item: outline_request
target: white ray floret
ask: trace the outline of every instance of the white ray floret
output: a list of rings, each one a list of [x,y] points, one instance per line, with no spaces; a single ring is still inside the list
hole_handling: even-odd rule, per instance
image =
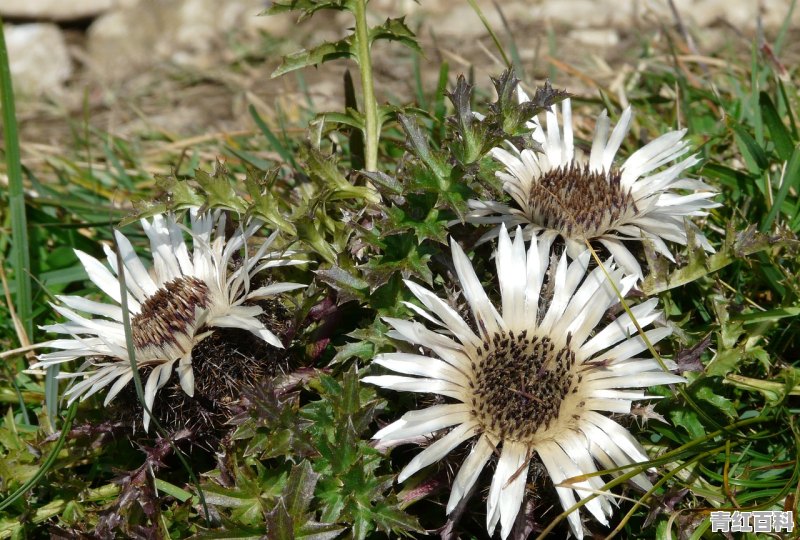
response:
[[[145,410],[142,423],[147,431],[156,394],[167,382],[175,368],[182,389],[191,397],[194,392],[194,374],[192,368],[192,348],[217,328],[238,328],[249,331],[271,345],[283,349],[282,341],[257,318],[262,314],[262,308],[249,302],[305,286],[297,283],[274,283],[251,291],[250,283],[253,275],[264,268],[300,263],[304,261],[283,258],[269,251],[276,237],[272,234],[253,253],[248,241],[260,227],[260,222],[253,220],[226,238],[226,214],[221,212],[201,212],[193,208],[189,212],[191,227],[187,228],[177,222],[174,214],[158,215],[140,222],[149,239],[153,260],[152,270],[148,271],[128,239],[118,231],[114,233],[124,271],[136,365],[140,369],[147,367],[151,369],[144,386]],[[123,323],[117,253],[104,244],[108,266],[84,252],[75,251],[91,280],[116,303],[107,304],[76,296],[57,296],[62,305],[52,305],[68,322],[42,327],[47,331],[72,336],[45,343],[56,351],[40,355],[31,369],[45,368],[80,358],[87,359],[75,373],[61,372],[59,378],[82,379],[66,391],[70,401],[84,399],[110,385],[103,404],[109,404],[133,378]],[[192,239],[189,245],[184,238],[187,234]]]
[[[527,149],[520,150],[512,145],[491,150],[491,155],[506,167],[497,173],[513,202],[509,204],[492,201],[469,200],[468,222],[497,225],[483,236],[481,242],[497,237],[502,223],[509,229],[522,224],[526,239],[537,235],[544,243],[551,243],[558,237],[563,238],[570,256],[575,257],[586,249],[586,241],[597,242],[608,250],[628,274],[642,277],[641,266],[624,242],[648,239],[659,253],[673,261],[674,257],[665,241],[686,245],[687,241],[686,223],[694,230],[697,241],[708,251],[714,250],[703,234],[687,218],[707,215],[709,210],[720,205],[711,200],[717,193],[701,180],[686,178],[684,172],[700,161],[696,156],[683,157],[690,149],[688,141],[684,139],[685,129],[666,133],[637,150],[620,165],[614,165],[620,147],[630,128],[632,117],[631,107],[626,108],[614,129],[609,134],[610,122],[605,110],[598,118],[589,156],[574,147],[571,104],[567,98],[561,105],[562,133],[559,128],[556,105],[546,112],[544,128],[536,117],[529,125],[534,129],[532,138],[542,146],[542,153]],[[528,97],[520,91],[520,100],[527,101]],[[689,190],[686,195],[675,190]]]
[[[416,322],[389,318],[385,319],[394,329],[393,336],[411,344],[414,350],[430,350],[430,355],[402,352],[379,354],[373,363],[398,374],[365,376],[363,381],[389,389],[444,395],[450,402],[410,412],[373,435],[383,443],[433,436],[434,442],[414,457],[397,478],[401,481],[442,458],[463,442],[474,439],[473,447],[455,477],[447,507],[448,514],[465,498],[494,454],[497,458],[487,500],[487,529],[491,535],[499,523],[504,540],[510,533],[524,499],[529,465],[536,454],[548,470],[565,509],[597,492],[603,493],[583,506],[599,522],[606,525],[612,512],[613,495],[601,491],[605,483],[597,475],[578,482],[568,479],[648,460],[646,453],[624,427],[600,413],[630,414],[633,401],[647,398],[642,387],[684,382],[684,378],[667,371],[655,359],[635,357],[646,349],[629,315],[622,315],[605,327],[597,327],[608,308],[618,301],[614,286],[624,295],[636,282],[610,259],[602,267],[588,270],[588,253],[569,263],[565,255],[548,271],[549,246],[533,237],[526,253],[521,229],[512,240],[501,223],[496,260],[501,310],[490,301],[466,255],[455,241],[451,241],[454,266],[472,317],[472,325],[447,303],[417,283],[405,282],[423,306],[414,310],[439,328],[431,330]],[[631,308],[639,325],[648,326],[659,316],[654,298]],[[585,533],[578,511],[568,517],[571,532],[580,539]],[[647,330],[650,343],[656,343],[671,333],[667,327]],[[646,489],[651,484],[641,472],[631,482]],[[665,362],[668,371],[677,367],[672,361]]]

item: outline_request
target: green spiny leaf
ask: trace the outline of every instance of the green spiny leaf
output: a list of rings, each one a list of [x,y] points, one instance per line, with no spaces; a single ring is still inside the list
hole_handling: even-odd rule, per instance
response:
[[[269,9],[263,13],[269,15],[293,11],[301,11],[298,23],[310,17],[319,10],[328,9],[340,11],[351,10],[351,0],[274,0],[271,4]]]
[[[369,33],[369,42],[372,43],[377,40],[382,39],[400,42],[407,47],[418,53],[422,52],[415,35],[405,23],[404,17],[399,18],[389,18],[381,25],[370,28]]]
[[[271,73],[271,77],[274,78],[289,72],[309,66],[316,66],[322,63],[338,58],[350,57],[356,59],[353,49],[352,36],[347,37],[338,41],[324,43],[309,50],[304,49],[290,54],[284,57],[280,65]]]
[[[287,512],[296,518],[304,515],[307,511],[313,496],[314,490],[320,475],[313,471],[308,461],[304,460],[299,464],[293,466],[288,478],[282,494],[282,498]]]

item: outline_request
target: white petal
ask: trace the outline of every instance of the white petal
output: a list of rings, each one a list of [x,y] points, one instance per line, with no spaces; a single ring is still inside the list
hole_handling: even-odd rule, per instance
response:
[[[566,164],[572,162],[574,157],[573,127],[572,122],[571,100],[568,98],[561,102],[562,106],[562,121],[564,130],[563,139],[563,145],[564,153],[562,163]]]
[[[441,459],[457,446],[474,435],[477,428],[477,423],[473,421],[471,422],[462,424],[453,429],[446,435],[433,443],[414,457],[398,476],[398,482],[402,482],[421,469]]]
[[[554,294],[540,327],[542,332],[549,333],[554,323],[558,321],[566,306],[571,292],[566,290],[566,280],[568,265],[566,257],[566,253],[563,253],[556,268],[554,279]]]
[[[579,477],[597,472],[596,468],[587,453],[585,445],[580,443],[581,435],[570,435],[557,440],[564,453],[564,459],[560,459],[559,463],[567,478]],[[606,503],[604,507],[605,497],[599,496],[586,502],[584,506],[601,524],[608,526],[607,511],[610,516],[610,508]],[[569,482],[575,487],[578,496],[582,501],[592,495],[594,490],[598,490],[604,483],[596,476],[590,476],[588,480],[574,481]],[[578,466],[579,460],[583,467]]]
[[[527,254],[525,284],[525,319],[534,325],[538,322],[538,307],[541,288],[544,278],[543,263],[548,257],[549,245],[548,243],[546,253],[541,251],[542,246],[538,241],[537,236],[532,236],[530,246]]]
[[[392,326],[407,341],[430,348],[436,352],[441,356],[438,351],[442,349],[450,349],[462,351],[464,347],[448,337],[436,332],[431,331],[418,322],[410,321],[387,317],[382,319]]]
[[[122,323],[122,312],[121,307],[93,301],[77,296],[65,296],[57,295],[56,298],[69,307],[76,310],[109,318]]]
[[[111,272],[98,260],[82,251],[76,249],[74,252],[84,267],[90,279],[104,292],[118,303],[120,303],[120,287],[118,282]]]
[[[425,409],[407,412],[400,419],[377,432],[372,438],[386,441],[397,440],[424,435],[429,435],[438,430],[469,421],[471,415],[469,406],[465,404],[445,404],[432,406]]]
[[[211,326],[226,328],[235,328],[247,330],[271,345],[275,347],[283,349],[284,346],[275,334],[265,327],[259,320],[252,317],[233,314],[212,318],[207,322]]]
[[[632,118],[632,111],[629,105],[623,112],[618,123],[613,130],[603,152],[602,162],[603,170],[607,172],[610,170],[617,152],[629,130]]]
[[[177,370],[181,387],[188,396],[193,397],[194,393],[194,385],[195,379],[192,367],[192,361],[191,350],[189,353],[180,359]]]
[[[603,156],[607,142],[610,124],[606,109],[597,118],[590,155],[589,162],[589,167],[592,172],[598,173],[603,171]]]
[[[129,278],[136,282],[145,294],[149,296],[155,293],[158,289],[151,277],[133,248],[129,240],[120,232],[116,230],[114,232],[117,245]]]
[[[103,406],[106,407],[131,380],[135,376],[132,370],[128,368],[128,371],[121,375],[119,378],[109,390],[107,394],[103,403]]]
[[[148,431],[151,416],[149,412],[152,412],[156,394],[159,389],[164,386],[170,377],[172,369],[172,361],[154,366],[153,370],[149,376],[145,386],[144,393],[145,404],[143,420],[144,431]]]
[[[467,457],[462,464],[453,482],[449,499],[447,505],[446,513],[450,514],[462,499],[469,493],[494,450],[495,446],[490,441],[487,435],[483,434],[479,439]]]
[[[602,237],[599,240],[608,250],[614,258],[626,271],[629,275],[633,275],[642,280],[643,276],[641,267],[636,259],[630,251],[620,242],[616,240],[612,240]]]
[[[576,504],[575,492],[571,488],[557,486],[566,479],[566,475],[563,471],[562,466],[562,462],[569,459],[564,454],[560,447],[551,441],[545,441],[537,447],[538,454],[554,483],[555,487],[563,508],[567,510]],[[568,514],[567,518],[572,534],[579,538],[583,538],[584,532],[579,513],[577,510]]]
[[[150,240],[154,266],[159,284],[165,284],[181,276],[180,268],[177,259],[173,253],[168,231],[165,225],[164,215],[154,215],[151,223],[145,219],[141,220],[142,227]]]
[[[511,329],[518,330],[526,326],[525,313],[525,294],[526,284],[522,277],[527,273],[524,243],[520,229],[518,229],[513,246],[504,225],[501,225],[496,262],[496,266],[502,301],[502,316]]]
[[[544,149],[551,169],[559,167],[562,163],[562,153],[561,142],[557,118],[555,110],[556,106],[552,106],[545,112],[547,131],[547,140]]]
[[[469,379],[465,374],[443,361],[433,358],[424,356],[405,353],[386,353],[378,355],[374,358],[373,363],[383,366],[395,372],[410,375],[423,376],[450,382],[459,386],[466,387],[469,385]]]
[[[174,215],[170,214],[166,225],[171,246],[172,246],[172,251],[179,264],[180,271],[182,275],[194,275],[195,271],[194,266],[189,255],[188,251],[181,228],[177,226]]]
[[[585,420],[592,423],[605,433],[620,448],[635,462],[644,462],[649,460],[648,456],[640,444],[632,436],[627,430],[612,420],[601,414],[590,411],[586,411],[583,416]]]
[[[591,362],[601,362],[609,359],[613,362],[617,362],[625,360],[647,349],[647,347],[642,336],[637,334],[636,336],[629,339],[600,355],[592,359]],[[672,329],[667,327],[662,327],[649,330],[644,333],[651,344],[654,344],[672,333]]]
[[[307,285],[294,283],[283,282],[279,283],[274,283],[267,286],[261,287],[250,292],[246,297],[248,300],[255,299],[262,299],[277,294],[289,291],[307,287]]]
[[[460,315],[443,300],[427,289],[409,280],[404,280],[404,282],[409,289],[419,300],[423,305],[438,316],[449,330],[458,336],[459,340],[463,343],[468,343],[477,344],[480,340]]]
[[[495,500],[498,504],[498,508],[494,512],[494,516],[487,529],[493,531],[498,513],[501,527],[501,538],[506,539],[510,533],[520,509],[524,497],[528,471],[528,447],[522,444],[517,444],[505,441],[493,480],[490,489],[489,501]],[[498,495],[493,500],[492,495],[496,485],[499,490]],[[491,513],[492,509],[488,509],[487,514]]]
[[[128,304],[128,309],[134,313],[138,313],[140,309],[139,305],[146,300],[147,295],[144,291],[132,277],[128,275],[126,268],[125,277],[125,285],[128,292],[127,297]],[[103,243],[102,247],[106,255],[108,264],[116,275],[119,276],[120,272],[118,267],[117,254],[107,245]]]
[[[363,383],[373,384],[392,390],[413,392],[418,393],[434,393],[444,395],[462,401],[466,399],[464,389],[449,382],[436,379],[408,377],[392,375],[382,375],[380,376],[368,376],[361,379]]]
[[[120,323],[103,319],[88,319],[81,316],[67,307],[51,304],[54,310],[69,320],[74,322],[82,327],[81,333],[91,332],[91,333],[111,335],[118,340],[124,339],[124,327]]]
[[[623,175],[622,185],[629,186],[633,179],[637,178],[682,155],[688,151],[688,141],[681,141],[686,129],[667,133],[657,138],[632,154],[626,161],[621,168]]]
[[[586,388],[599,389],[626,388],[643,388],[667,384],[677,384],[686,382],[686,379],[678,375],[662,371],[660,372],[643,372],[626,376],[621,376],[599,379],[585,385]]]
[[[645,461],[647,457],[631,459],[619,446],[616,442],[618,434],[617,430],[613,430],[613,434],[608,434],[604,430],[589,422],[582,422],[580,428],[585,434],[590,445],[590,452],[607,468],[623,467],[639,461]],[[639,473],[630,480],[644,490],[650,489],[652,485],[644,474]],[[605,458],[611,459],[610,465]],[[620,425],[618,429],[625,431]]]
[[[453,261],[459,280],[462,285],[464,295],[471,308],[478,326],[487,334],[493,334],[498,328],[503,326],[503,321],[499,314],[488,298],[475,272],[471,263],[457,242],[451,239]]]

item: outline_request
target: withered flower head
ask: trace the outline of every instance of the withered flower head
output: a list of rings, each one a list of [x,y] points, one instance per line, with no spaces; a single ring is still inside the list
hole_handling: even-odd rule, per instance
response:
[[[156,215],[149,221],[144,219],[140,222],[149,239],[154,265],[149,272],[127,238],[118,231],[114,232],[124,267],[127,290],[127,305],[131,315],[131,330],[137,368],[148,372],[144,389],[145,404],[152,411],[157,391],[166,384],[175,367],[183,393],[194,396],[193,348],[221,328],[243,329],[274,347],[283,348],[281,341],[260,319],[264,309],[255,303],[282,292],[305,287],[301,284],[278,282],[251,290],[252,276],[266,268],[299,263],[270,252],[276,234],[271,235],[252,253],[248,242],[262,224],[255,219],[226,237],[226,214],[222,212],[202,212],[192,208],[189,212],[191,229],[179,224],[174,214]],[[104,244],[109,268],[93,257],[79,250],[75,251],[90,278],[116,304],[107,304],[77,296],[59,296],[60,304],[52,307],[68,321],[43,327],[47,331],[71,336],[47,342],[47,346],[60,350],[40,355],[32,369],[43,368],[81,358],[86,360],[74,373],[60,373],[59,378],[83,379],[66,390],[70,402],[87,397],[110,385],[104,404],[111,402],[133,378],[125,336],[116,254]],[[144,429],[148,429],[150,416],[146,410],[143,416]],[[187,245],[184,232],[191,236],[191,245]]]

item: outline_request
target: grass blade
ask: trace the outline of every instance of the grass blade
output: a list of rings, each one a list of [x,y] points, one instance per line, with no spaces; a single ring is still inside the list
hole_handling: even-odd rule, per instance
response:
[[[770,230],[778,215],[791,188],[797,189],[797,185],[800,180],[800,147],[796,148],[781,174],[781,184],[772,206],[760,229],[763,232]]]
[[[777,110],[768,94],[762,91],[759,98],[762,116],[775,146],[776,152],[781,160],[787,161],[792,154],[794,145],[790,133],[781,120]]]
[[[502,44],[480,8],[474,0],[468,0],[468,2],[481,21],[484,27],[488,32],[498,51],[501,55],[506,66],[506,67],[510,68],[514,66],[509,59]]]
[[[13,246],[12,265],[16,287],[16,309],[26,335],[20,337],[21,345],[26,346],[33,334],[32,307],[32,283],[30,275],[30,258],[25,204],[18,132],[15,114],[15,105],[8,57],[3,29],[3,22],[0,18],[0,103],[4,134],[6,163],[9,185],[9,209],[11,218]]]
[[[283,144],[281,142],[268,126],[258,113],[254,106],[250,105],[248,109],[252,118],[267,139],[274,150],[288,163],[290,163],[293,169],[300,170],[295,160],[292,152]]]

